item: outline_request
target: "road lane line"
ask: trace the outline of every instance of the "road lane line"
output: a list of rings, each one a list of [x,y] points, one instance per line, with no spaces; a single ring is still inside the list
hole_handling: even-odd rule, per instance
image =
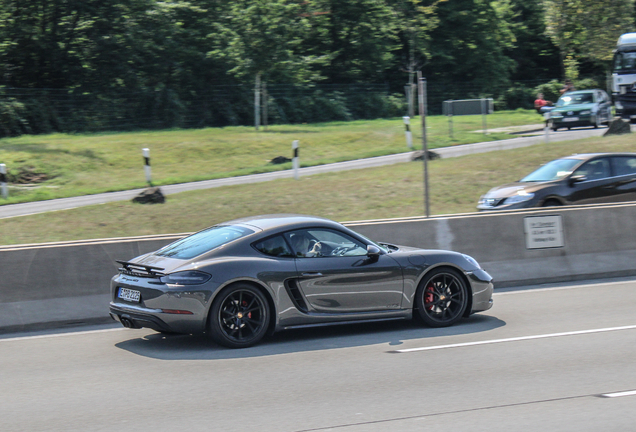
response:
[[[471,342],[434,346],[388,351],[391,353],[405,353],[421,351],[426,351],[452,348],[473,346],[491,344],[508,342],[540,339],[587,334],[615,331],[636,329],[636,325],[627,326],[606,328],[577,331],[537,335],[500,339]]]
[[[122,328],[117,328],[97,330],[74,332],[60,333],[43,335],[27,336],[10,338],[6,338],[0,339],[0,343],[5,342],[10,342],[24,340],[39,339],[59,337],[81,335],[110,332],[117,331],[130,330],[124,327],[120,327]]]
[[[613,393],[601,394],[601,397],[612,398],[617,397],[632,396],[636,395],[636,390],[632,390],[634,391],[629,391],[617,392]]]
[[[594,288],[611,286],[624,284],[635,283],[636,281],[632,280],[626,280],[622,281],[609,282],[589,284],[584,284],[565,286],[554,287],[538,288],[528,288],[516,289],[511,291],[499,292],[495,289],[493,296],[497,296],[517,294],[525,294],[552,291],[566,290],[586,288]]]

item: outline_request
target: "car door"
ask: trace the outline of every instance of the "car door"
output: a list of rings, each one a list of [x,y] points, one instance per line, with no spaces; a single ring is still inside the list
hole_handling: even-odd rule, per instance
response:
[[[636,156],[614,156],[610,158],[613,176],[613,187],[614,191],[613,202],[632,201],[636,201]]]
[[[599,157],[591,160],[583,164],[572,173],[570,179],[579,179],[570,183],[570,193],[567,199],[570,204],[590,204],[610,202],[614,199],[615,192],[614,187],[614,180],[611,175],[610,162],[609,157]]]
[[[387,254],[383,254],[376,258],[367,257],[367,244],[343,232],[324,228],[310,228],[286,233],[286,237],[294,250],[298,275],[296,284],[314,312],[327,313],[344,313],[400,309],[403,290],[403,279],[402,270],[398,263]],[[310,238],[310,247],[320,242],[320,252],[307,254],[307,250],[298,250],[294,237],[303,235]]]

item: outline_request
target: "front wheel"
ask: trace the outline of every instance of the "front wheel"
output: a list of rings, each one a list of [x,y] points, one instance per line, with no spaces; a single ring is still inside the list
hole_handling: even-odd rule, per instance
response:
[[[259,342],[265,335],[267,331],[270,313],[270,309],[267,300],[260,290],[248,284],[237,284],[223,289],[217,296],[213,303],[209,317],[208,328],[210,336],[216,343],[231,348],[243,348],[251,346]]]
[[[543,207],[552,207],[561,206],[561,204],[558,200],[552,199],[548,199],[543,205]]]
[[[440,268],[433,271],[426,276],[418,288],[416,295],[415,303],[420,317],[424,323],[431,327],[445,327],[453,324],[460,320],[466,310],[468,303],[468,295],[469,291],[463,279],[456,270],[445,268]]]

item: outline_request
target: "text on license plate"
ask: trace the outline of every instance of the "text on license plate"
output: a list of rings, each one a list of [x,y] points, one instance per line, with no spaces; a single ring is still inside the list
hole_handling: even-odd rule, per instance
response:
[[[578,121],[579,119],[579,117],[567,117],[562,120],[565,122],[569,122]]]
[[[121,299],[133,302],[139,302],[140,300],[140,291],[134,290],[129,289],[120,287],[118,293],[117,297]]]

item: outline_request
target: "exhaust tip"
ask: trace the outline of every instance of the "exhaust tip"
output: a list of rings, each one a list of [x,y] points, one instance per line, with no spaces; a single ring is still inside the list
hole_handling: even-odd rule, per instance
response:
[[[133,328],[133,324],[132,323],[129,319],[122,317],[120,317],[120,321],[123,326],[127,328]]]

